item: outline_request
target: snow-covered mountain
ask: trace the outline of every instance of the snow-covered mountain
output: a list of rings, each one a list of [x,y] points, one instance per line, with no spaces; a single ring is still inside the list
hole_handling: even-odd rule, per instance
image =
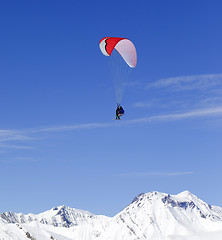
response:
[[[90,224],[101,218],[101,222],[105,222],[108,217],[102,216],[97,216],[87,211],[74,209],[66,206],[58,206],[60,207],[56,207],[44,212],[37,215],[31,214],[23,215],[25,214],[19,213],[5,212],[0,215],[1,219],[5,220],[8,223],[27,223],[31,222],[36,221],[43,224],[52,225],[56,227],[66,227],[68,228],[73,226],[77,226],[83,224]]]
[[[118,214],[112,218],[99,215],[95,215],[89,212],[75,209],[64,206],[60,206],[39,214],[28,214],[5,212],[0,215],[0,240],[17,240],[15,239],[25,240],[29,239],[34,240],[47,240],[45,239],[63,240],[146,240],[222,240],[222,208],[211,206],[198,198],[190,192],[186,191],[176,195],[172,195],[156,192],[145,193],[138,196],[124,209]]]

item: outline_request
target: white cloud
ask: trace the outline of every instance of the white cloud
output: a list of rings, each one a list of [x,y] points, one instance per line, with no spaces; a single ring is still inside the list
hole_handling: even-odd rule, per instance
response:
[[[160,115],[156,115],[148,117],[139,118],[130,120],[117,121],[101,123],[88,123],[82,124],[66,125],[47,127],[28,129],[25,131],[29,133],[29,135],[33,135],[39,133],[39,134],[50,133],[62,132],[80,130],[87,130],[103,128],[116,127],[124,126],[128,125],[132,125],[136,123],[144,123],[165,121],[181,120],[190,118],[203,117],[218,116],[222,116],[222,106],[220,107],[203,109],[199,109],[191,111],[175,113],[171,114]],[[33,141],[33,138],[29,138],[27,139],[32,139]]]
[[[60,132],[76,130],[86,129],[90,130],[91,129],[102,128],[111,127],[117,125],[114,123],[108,122],[106,123],[90,123],[80,124],[68,125],[56,126],[41,128],[31,129],[30,132],[33,133],[50,132]]]
[[[191,111],[175,113],[172,114],[158,115],[148,117],[140,118],[129,120],[118,121],[101,123],[87,123],[83,124],[65,125],[42,128],[27,129],[26,132],[29,132],[29,134],[41,133],[60,132],[79,130],[89,130],[98,128],[119,127],[125,125],[133,124],[138,123],[144,123],[162,121],[166,121],[179,120],[198,117],[218,116],[222,116],[222,106],[220,107],[203,109],[199,109]]]
[[[137,102],[133,104],[133,107],[140,108],[149,108],[155,105],[156,104],[156,100],[155,102],[153,101],[149,101],[151,102]]]
[[[152,116],[150,117],[140,118],[132,120],[128,120],[127,122],[128,124],[139,123],[153,122],[162,121],[182,120],[184,119],[200,117],[217,116],[222,116],[222,107],[217,107],[215,108],[201,109],[190,111],[178,113],[169,114]]]
[[[88,123],[82,124],[66,125],[47,127],[27,129],[18,131],[14,130],[0,130],[0,148],[23,149],[31,149],[31,146],[25,146],[14,144],[15,141],[24,141],[37,140],[42,137],[47,133],[67,132],[71,131],[80,130],[87,130],[103,128],[118,127],[127,126],[136,124],[141,123],[164,122],[171,121],[176,121],[180,120],[204,117],[215,117],[222,116],[222,106],[220,107],[216,107],[203,109],[199,109],[190,111],[173,113],[169,114],[157,115],[146,117],[129,120],[115,121],[111,122],[99,123]],[[13,144],[5,144],[2,142],[10,142],[10,140]],[[39,138],[34,138],[37,134]]]
[[[16,141],[21,141],[30,140],[30,137],[24,132],[26,131],[14,130],[0,130],[0,142],[11,141],[15,140]]]
[[[33,148],[29,146],[17,145],[4,144],[0,144],[0,148],[11,149],[33,149]]]
[[[138,172],[124,173],[118,174],[118,176],[123,177],[138,177],[155,176],[161,176],[170,177],[175,176],[190,175],[194,174],[194,172],[188,171],[184,172]]]
[[[222,107],[216,107],[218,108],[213,108],[196,110],[184,112],[169,114],[161,115],[157,115],[148,117],[140,118],[129,120],[125,120],[116,122],[98,123],[90,123],[82,124],[57,126],[44,128],[40,128],[32,129],[31,131],[32,133],[57,132],[61,132],[77,130],[87,130],[99,128],[118,127],[125,125],[129,125],[137,123],[145,123],[163,121],[168,121],[179,120],[198,117],[217,116],[222,116]]]
[[[172,112],[173,108],[175,113],[177,111],[184,112],[184,114],[176,114],[165,116],[161,118],[170,117],[175,118],[181,117],[179,118],[192,117],[188,115],[190,112],[194,116],[202,116],[207,114],[211,115],[215,114],[215,109],[217,113],[220,111],[218,106],[222,106],[222,74],[208,74],[202,75],[181,76],[162,79],[156,81],[151,83],[147,84],[146,88],[149,93],[149,101],[143,101],[134,103],[132,107],[141,108],[147,108],[152,109],[159,112],[163,109]],[[193,109],[205,109],[203,110],[191,110]],[[210,108],[210,112],[208,111]]]
[[[16,157],[14,158],[8,159],[2,158],[4,159],[0,159],[0,162],[3,163],[9,163],[24,162],[36,162],[36,160],[31,158],[23,157]]]
[[[217,86],[222,84],[222,74],[208,74],[204,75],[200,75],[182,76],[168,78],[162,79],[156,81],[146,85],[146,89],[153,88],[161,88],[168,87],[168,90],[180,91],[189,90],[199,89],[202,90],[206,90],[210,88],[213,88]]]

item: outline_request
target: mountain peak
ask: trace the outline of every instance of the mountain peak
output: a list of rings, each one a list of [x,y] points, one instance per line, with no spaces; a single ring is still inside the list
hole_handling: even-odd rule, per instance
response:
[[[26,240],[28,235],[35,239],[83,239],[102,240],[106,239],[115,240],[120,240],[149,239],[147,240],[160,239],[175,239],[191,239],[206,240],[205,235],[209,233],[210,239],[218,240],[222,238],[222,208],[218,207],[212,207],[188,191],[184,191],[176,195],[172,195],[155,191],[147,193],[142,193],[135,197],[131,203],[113,218],[95,215],[87,211],[71,208],[64,205],[58,206],[39,214],[27,214],[7,212],[1,214],[0,229],[0,236],[4,236],[5,240],[16,239]],[[64,233],[64,238],[60,236]],[[195,237],[200,235],[200,239]],[[8,229],[4,232],[2,229]],[[24,237],[24,231],[26,234]]]
[[[150,213],[155,216],[157,211],[158,213],[161,209],[161,214],[165,212],[165,214],[169,215],[168,211],[172,213],[178,212],[179,217],[183,211],[184,215],[188,214],[196,219],[200,217],[203,218],[208,219],[212,221],[222,220],[222,217],[220,213],[220,210],[216,210],[216,208],[212,208],[211,206],[200,199],[190,192],[186,190],[176,195],[172,195],[164,193],[161,193],[157,191],[153,191],[148,193],[142,193],[133,199],[132,203],[121,212],[121,214],[132,212],[138,212],[138,211]]]
[[[188,197],[193,197],[198,198],[196,196],[189,191],[187,190],[184,191],[176,195],[180,197],[185,197],[190,198]]]
[[[136,197],[133,199],[132,203],[148,199],[149,200],[159,198],[163,196],[163,195],[167,195],[168,194],[161,193],[157,191],[152,191],[148,193],[141,193]]]
[[[174,195],[155,191],[147,193],[142,193],[133,199],[132,203],[115,216],[117,223],[121,225],[119,228],[123,228],[126,223],[128,229],[131,229],[131,235],[136,234],[135,239],[165,239],[164,236],[172,236],[176,234],[192,235],[194,233],[198,235],[198,231],[212,231],[212,226],[222,232],[222,213],[219,208],[213,208],[209,205],[188,191],[184,191],[176,195]],[[191,237],[189,238],[180,238],[183,239],[194,239]]]

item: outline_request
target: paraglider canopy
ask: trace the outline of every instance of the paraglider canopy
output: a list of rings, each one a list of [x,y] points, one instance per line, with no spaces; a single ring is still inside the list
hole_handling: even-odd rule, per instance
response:
[[[136,49],[134,45],[129,39],[125,38],[110,37],[106,37],[102,39],[101,38],[99,45],[102,52],[105,56],[111,56],[113,49],[116,49],[118,52],[129,66],[129,67],[133,68],[136,67],[137,61],[137,56]]]
[[[126,38],[112,37],[105,37],[100,40],[99,45],[101,51],[104,55],[109,57],[108,60],[109,60],[112,76],[111,76],[114,84],[116,96],[116,100],[117,104],[121,103],[127,80],[128,80],[128,76],[132,69],[136,67],[137,63],[137,54],[136,49],[134,45],[130,40]]]

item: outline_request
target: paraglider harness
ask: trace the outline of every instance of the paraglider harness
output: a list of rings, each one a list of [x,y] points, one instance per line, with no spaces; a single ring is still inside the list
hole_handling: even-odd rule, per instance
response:
[[[116,121],[117,119],[120,120],[120,117],[124,114],[124,110],[121,106],[121,105],[117,103],[116,116]]]

